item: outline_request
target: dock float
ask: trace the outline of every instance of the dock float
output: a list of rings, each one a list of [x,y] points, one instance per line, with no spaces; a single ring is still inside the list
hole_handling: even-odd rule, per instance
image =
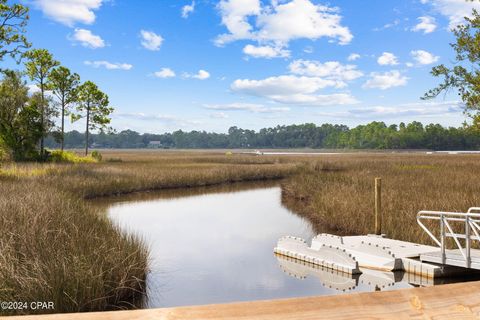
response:
[[[363,272],[361,268],[390,272],[395,271],[402,271],[423,277],[435,278],[478,273],[480,269],[480,250],[471,248],[474,241],[480,242],[480,208],[474,206],[465,213],[454,212],[420,211],[417,215],[417,221],[420,226],[438,247],[391,239],[377,235],[355,236],[347,236],[343,237],[329,234],[320,234],[313,238],[310,246],[301,238],[290,236],[285,236],[279,239],[274,250],[275,254],[280,255],[347,274],[359,274]],[[427,219],[429,227],[438,222],[438,230],[431,230],[424,223]],[[448,239],[452,239],[456,247],[452,249],[448,248]]]
[[[480,282],[466,282],[439,286],[396,290],[392,291],[355,293],[344,295],[338,295],[236,303],[143,310],[66,314],[13,317],[4,317],[0,319],[13,320],[142,320],[229,320],[233,319],[256,320],[301,320],[324,319],[340,320],[349,319],[430,319],[442,320],[461,319],[480,319]]]

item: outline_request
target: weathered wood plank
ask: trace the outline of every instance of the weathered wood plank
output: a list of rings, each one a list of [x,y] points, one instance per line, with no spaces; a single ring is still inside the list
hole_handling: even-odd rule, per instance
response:
[[[248,302],[214,305],[128,311],[48,315],[40,316],[8,317],[11,320],[61,320],[65,319],[78,320],[94,319],[105,320],[148,320],[152,319],[161,320],[193,319],[197,320],[240,319],[265,320],[280,319],[294,320],[311,319],[454,319],[480,319],[480,282],[473,282],[452,284],[425,288],[417,288],[383,292],[357,293],[341,295]]]

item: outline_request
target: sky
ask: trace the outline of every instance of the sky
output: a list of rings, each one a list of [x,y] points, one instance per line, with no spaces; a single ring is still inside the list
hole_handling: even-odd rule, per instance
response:
[[[473,7],[480,9],[480,2],[467,3],[463,0],[365,0],[361,1],[345,0],[177,0],[19,0],[31,8],[27,36],[35,48],[46,48],[64,65],[81,76],[82,81],[91,80],[109,95],[111,104],[115,109],[111,125],[118,131],[129,129],[141,132],[161,133],[177,130],[199,130],[226,132],[231,125],[254,130],[279,125],[310,123],[330,123],[354,126],[374,121],[383,121],[389,124],[415,121],[439,123],[446,126],[459,126],[466,120],[456,94],[444,95],[430,102],[419,99],[426,91],[436,86],[441,80],[430,75],[431,68],[441,63],[451,65],[455,56],[450,44],[454,39],[451,28],[462,22],[464,16],[470,15]],[[83,124],[78,122],[66,128],[82,130]]]

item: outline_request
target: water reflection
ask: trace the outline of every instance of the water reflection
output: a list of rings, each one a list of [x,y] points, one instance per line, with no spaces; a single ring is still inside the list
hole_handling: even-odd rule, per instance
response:
[[[151,272],[148,276],[148,307],[161,307],[294,297],[314,295],[334,294],[346,291],[372,291],[372,286],[356,279],[347,279],[307,266],[295,265],[293,261],[277,259],[272,250],[280,236],[293,235],[309,240],[315,235],[309,223],[281,205],[281,190],[278,183],[250,183],[214,187],[146,193],[96,200],[97,205],[105,207],[110,218],[125,230],[139,234],[147,241],[151,250]],[[388,275],[379,275],[386,289],[411,286],[408,281],[398,281]]]

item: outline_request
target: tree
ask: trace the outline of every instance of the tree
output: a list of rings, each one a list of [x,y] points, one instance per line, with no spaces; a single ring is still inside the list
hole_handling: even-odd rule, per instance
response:
[[[466,23],[453,29],[453,32],[456,39],[455,42],[450,44],[456,53],[455,64],[451,69],[442,64],[432,68],[431,73],[434,77],[443,77],[443,82],[435,88],[428,91],[422,99],[431,99],[436,97],[443,92],[447,92],[455,89],[465,105],[465,114],[473,119],[474,125],[480,129],[480,72],[479,68],[480,58],[480,14],[474,9],[472,13],[472,18],[465,17]]]
[[[35,158],[37,154],[36,150],[36,146],[42,134],[40,107],[40,96],[37,94],[29,98],[28,93],[28,88],[22,79],[20,74],[12,71],[8,71],[0,83],[0,138],[2,146],[6,149],[6,153],[10,154],[13,160],[22,160]]]
[[[44,157],[44,138],[50,129],[47,125],[49,118],[47,99],[45,97],[45,92],[48,86],[48,78],[53,68],[59,65],[58,61],[54,60],[52,55],[47,49],[34,49],[27,52],[26,56],[28,60],[25,65],[27,75],[31,80],[36,82],[36,84],[40,90],[41,100],[41,116],[42,130],[44,133],[41,138],[40,143],[40,153],[41,157]]]
[[[0,0],[0,60],[1,62],[6,55],[12,56],[10,57],[15,58],[26,49],[30,47],[30,44],[24,35],[26,26],[28,19],[28,8],[20,4],[7,5],[7,0]]]
[[[49,87],[58,100],[58,102],[61,112],[61,150],[64,151],[64,138],[65,116],[69,114],[69,109],[70,105],[76,101],[76,90],[80,83],[80,78],[78,74],[74,73],[72,74],[68,68],[61,66],[53,69],[50,74],[48,78],[49,83]]]
[[[77,111],[81,112],[81,114],[72,115],[72,119],[75,121],[81,118],[86,118],[85,147],[85,155],[88,155],[89,139],[89,131],[98,129],[102,132],[106,129],[111,130],[108,126],[112,120],[108,116],[113,112],[113,108],[109,106],[109,99],[107,95],[101,91],[99,89],[96,84],[90,81],[87,81],[78,87],[77,96]]]

